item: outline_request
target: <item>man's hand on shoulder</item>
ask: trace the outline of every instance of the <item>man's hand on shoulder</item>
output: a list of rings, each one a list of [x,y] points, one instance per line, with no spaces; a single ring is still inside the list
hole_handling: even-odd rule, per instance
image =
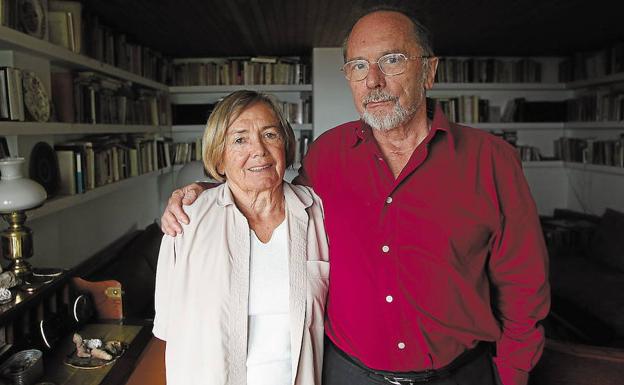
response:
[[[161,230],[166,234],[174,237],[178,234],[182,234],[182,228],[180,223],[189,224],[189,219],[183,209],[182,205],[191,205],[203,191],[213,186],[211,183],[202,182],[198,182],[183,187],[179,189],[174,190],[169,200],[161,219]]]

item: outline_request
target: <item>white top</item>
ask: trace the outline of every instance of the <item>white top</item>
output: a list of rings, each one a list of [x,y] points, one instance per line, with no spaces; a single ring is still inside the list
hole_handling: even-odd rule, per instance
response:
[[[290,337],[288,251],[287,226],[285,219],[273,232],[271,239],[265,244],[260,241],[254,232],[250,230],[250,264],[249,305],[247,367],[247,385],[291,385],[292,379]]]
[[[154,335],[167,342],[165,354],[167,385],[247,385],[247,370],[251,239],[248,221],[237,208],[227,182],[201,194],[193,205],[184,207],[190,218],[190,225],[182,225],[184,233],[174,238],[164,235],[159,255],[156,279]],[[287,236],[289,321],[292,385],[321,385],[321,368],[323,357],[323,323],[329,276],[328,246],[323,224],[322,204],[310,188],[284,183],[284,196],[286,200],[286,232]]]

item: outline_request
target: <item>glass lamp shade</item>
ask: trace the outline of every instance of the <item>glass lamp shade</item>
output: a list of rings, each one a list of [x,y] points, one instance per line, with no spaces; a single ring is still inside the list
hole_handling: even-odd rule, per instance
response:
[[[24,158],[5,158],[0,160],[0,170],[1,174],[0,187],[0,213],[5,214],[14,212],[27,210],[41,205],[45,200],[47,196],[45,189],[38,183],[30,179],[24,177],[22,173],[22,166],[24,162]]]

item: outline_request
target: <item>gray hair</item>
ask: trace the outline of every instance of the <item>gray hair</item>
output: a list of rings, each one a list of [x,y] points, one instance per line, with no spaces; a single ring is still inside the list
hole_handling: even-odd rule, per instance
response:
[[[348,41],[354,26],[360,19],[370,14],[378,12],[395,12],[403,15],[411,21],[413,25],[413,36],[423,51],[423,56],[434,56],[432,37],[432,35],[428,28],[423,24],[410,12],[407,9],[394,6],[384,5],[368,8],[364,13],[363,11],[349,29],[344,40],[342,45],[343,59],[346,62],[347,47]]]

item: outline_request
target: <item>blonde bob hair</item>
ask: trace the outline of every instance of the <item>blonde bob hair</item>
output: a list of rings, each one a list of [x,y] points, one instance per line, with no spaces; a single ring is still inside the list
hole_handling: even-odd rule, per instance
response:
[[[208,119],[203,136],[203,145],[202,155],[204,167],[208,175],[220,182],[225,181],[225,175],[219,174],[218,169],[224,158],[226,137],[228,128],[241,114],[244,110],[257,103],[263,103],[272,111],[279,122],[279,130],[284,140],[286,169],[294,163],[296,140],[291,126],[283,115],[281,108],[277,101],[269,95],[249,90],[243,90],[231,93],[218,103]]]

